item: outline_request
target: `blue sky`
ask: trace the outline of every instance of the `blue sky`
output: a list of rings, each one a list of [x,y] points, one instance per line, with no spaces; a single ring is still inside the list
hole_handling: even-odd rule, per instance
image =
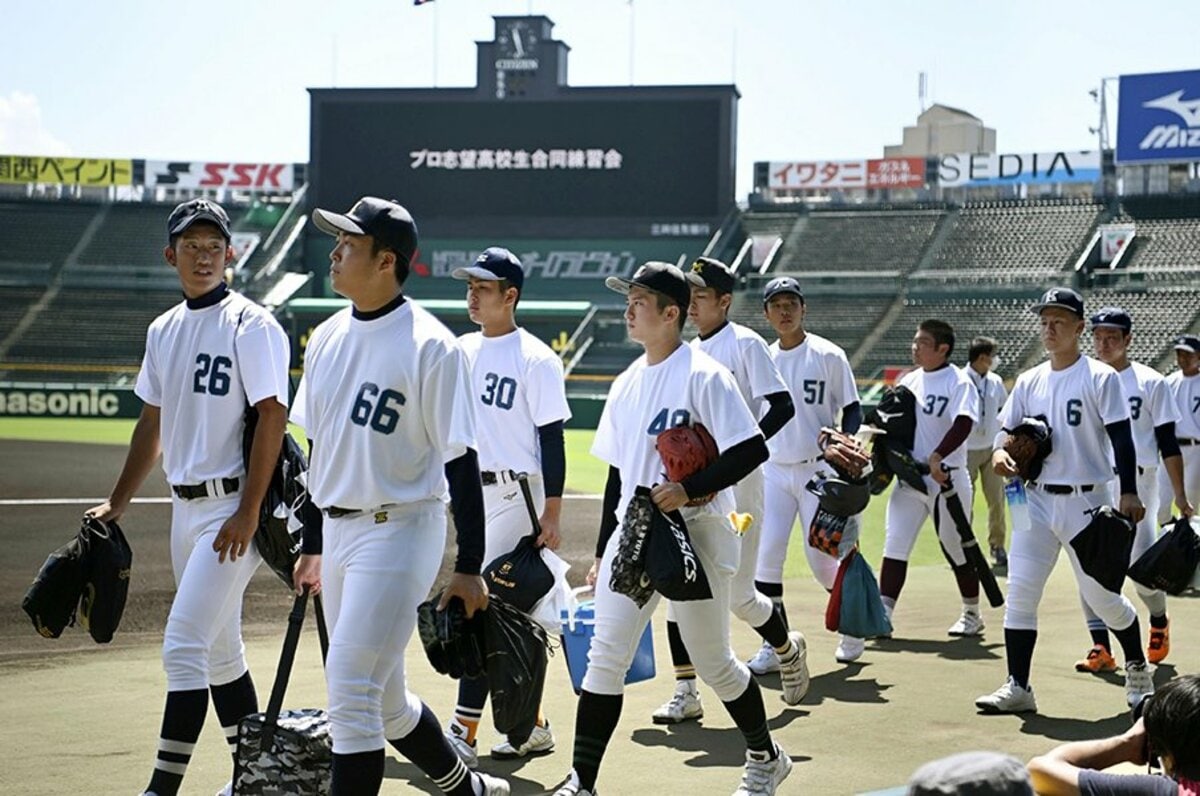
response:
[[[574,85],[621,85],[630,83],[630,19],[633,15],[633,80],[639,84],[736,83],[742,93],[738,124],[738,195],[748,192],[754,160],[877,157],[918,114],[917,73],[928,71],[933,100],[969,110],[998,131],[998,149],[1011,152],[1094,148],[1097,109],[1087,92],[1108,75],[1200,68],[1200,2],[1130,2],[1058,0],[912,0],[821,0],[441,0],[416,8],[407,0],[358,0],[354,3],[209,0],[185,5],[167,0],[113,0],[102,2],[5,3],[6,39],[0,54],[0,153],[256,161],[308,160],[308,86],[433,86],[449,87],[475,83],[475,42],[492,37],[491,15],[544,14],[556,22],[555,36],[571,45],[569,81]]]

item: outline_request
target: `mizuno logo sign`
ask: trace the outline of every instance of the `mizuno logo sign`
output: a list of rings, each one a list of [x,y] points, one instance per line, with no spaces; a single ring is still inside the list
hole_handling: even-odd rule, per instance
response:
[[[1183,121],[1184,126],[1176,124],[1159,124],[1150,129],[1137,147],[1142,150],[1200,147],[1200,98],[1183,100],[1184,91],[1180,90],[1142,103],[1143,107],[1166,111],[1179,117]]]

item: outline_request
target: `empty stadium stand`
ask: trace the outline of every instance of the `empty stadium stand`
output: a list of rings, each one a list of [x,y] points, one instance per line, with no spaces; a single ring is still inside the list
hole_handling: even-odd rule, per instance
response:
[[[1129,354],[1131,358],[1153,367],[1173,362],[1173,340],[1180,333],[1195,326],[1200,317],[1200,277],[1200,269],[1193,268],[1191,285],[1157,285],[1153,290],[1129,288],[1085,291],[1085,305],[1089,314],[1105,306],[1120,306],[1130,313],[1134,321],[1133,338]]]
[[[945,209],[875,210],[815,211],[809,214],[803,227],[784,249],[773,270],[784,272],[867,272],[897,275],[906,274],[917,265],[938,224],[946,215]]]
[[[1130,197],[1123,200],[1119,211],[1113,221],[1119,223],[1134,223],[1136,235],[1122,268],[1126,275],[1136,279],[1152,281],[1194,281],[1200,268],[1200,199],[1192,198]]]

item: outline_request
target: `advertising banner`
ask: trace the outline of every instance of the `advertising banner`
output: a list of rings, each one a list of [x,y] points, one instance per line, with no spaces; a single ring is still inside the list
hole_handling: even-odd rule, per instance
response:
[[[135,394],[132,387],[117,387],[86,385],[0,382],[0,417],[84,417],[95,418],[116,417],[131,418],[139,416],[143,404]]]
[[[128,159],[112,159],[0,155],[0,184],[56,184],[95,187],[128,186],[132,184],[133,161]]]
[[[1133,235],[1135,228],[1132,224],[1113,224],[1101,226],[1101,251],[1100,258],[1102,263],[1106,264],[1112,262]]]
[[[823,190],[865,188],[920,188],[924,186],[925,159],[919,157],[866,160],[786,162],[770,162],[768,187],[772,189],[807,190]]]
[[[963,153],[943,155],[938,162],[938,182],[943,187],[974,187],[1006,185],[1097,182],[1101,177],[1101,153],[1094,151],[1061,151],[1042,153],[998,153],[979,154]]]
[[[145,164],[145,184],[149,187],[165,187],[196,190],[223,188],[256,192],[291,192],[294,186],[294,168],[292,164],[274,163],[238,163],[147,160]]]
[[[1186,161],[1200,160],[1200,70],[1120,76],[1116,160],[1120,163]]]

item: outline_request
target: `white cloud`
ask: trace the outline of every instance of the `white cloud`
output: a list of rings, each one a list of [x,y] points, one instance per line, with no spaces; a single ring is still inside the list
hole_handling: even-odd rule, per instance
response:
[[[15,90],[6,96],[0,95],[0,153],[15,154],[59,156],[71,154],[71,147],[44,127],[40,105],[35,95]]]

